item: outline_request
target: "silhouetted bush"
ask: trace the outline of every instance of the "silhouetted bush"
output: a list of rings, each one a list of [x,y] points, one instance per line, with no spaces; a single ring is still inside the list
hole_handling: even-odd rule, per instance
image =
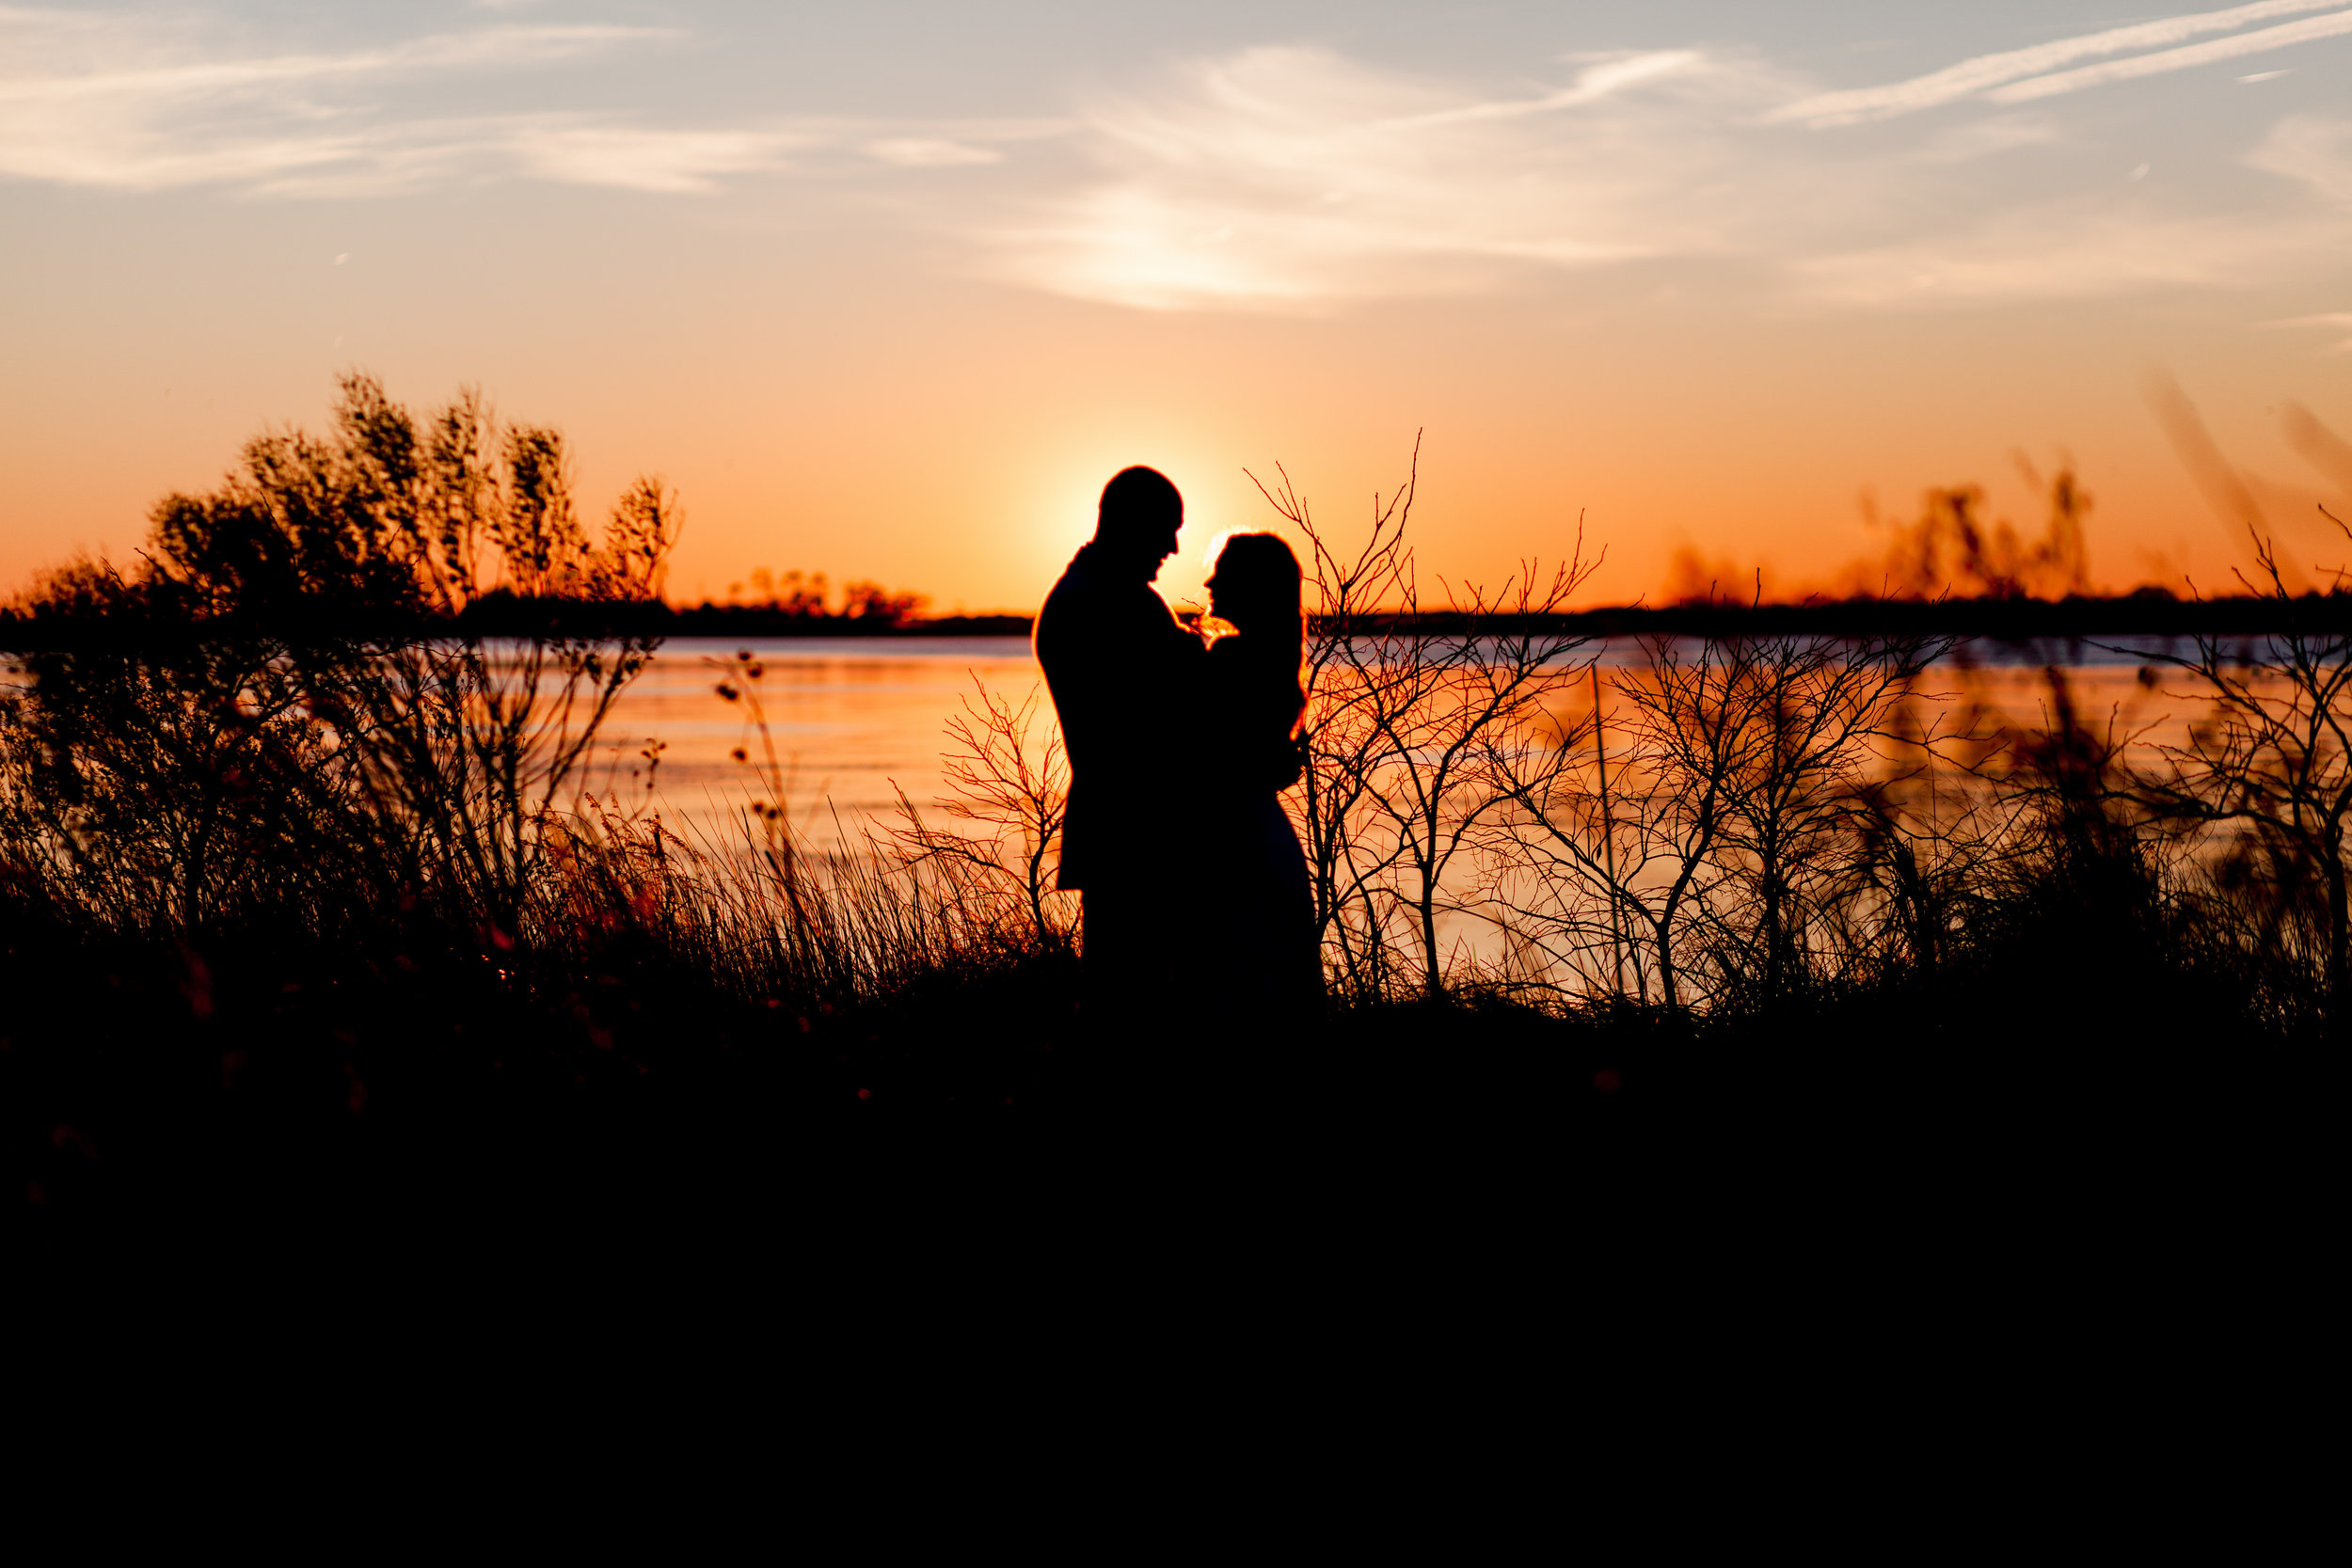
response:
[[[585,1195],[593,1206],[656,1208],[678,1192],[949,1185],[973,1140],[1041,1126],[1097,1140],[1086,1157],[1248,1188],[1279,1147],[1414,1201],[1474,1180],[1537,1200],[1562,1139],[1595,1158],[1695,1138],[1719,1161],[1806,1138],[1844,1148],[1871,1117],[1919,1135],[1919,1147],[2030,1111],[2076,1127],[2122,1103],[2180,1114],[2214,1052],[2296,1045],[2345,1028],[2344,720],[2352,640],[2320,628],[2201,642],[2169,666],[2213,711],[2156,763],[2078,715],[2059,671],[2039,724],[1933,701],[1952,641],[1914,628],[1850,637],[1758,626],[1693,644],[1662,638],[1613,673],[1561,607],[1588,569],[1580,558],[1421,615],[1406,533],[1413,485],[1378,506],[1363,549],[1333,544],[1287,484],[1272,499],[1311,546],[1320,603],[1310,645],[1307,786],[1297,795],[1333,995],[1318,1029],[1276,1042],[1175,997],[1166,1039],[1099,1039],[1078,1013],[1073,900],[1051,886],[1067,775],[1050,722],[983,690],[956,722],[946,812],[854,825],[820,847],[791,818],[773,752],[749,757],[740,834],[689,840],[647,794],[624,802],[586,789],[584,764],[607,713],[651,653],[676,505],[656,480],[633,483],[595,542],[578,523],[560,436],[495,423],[470,393],[419,420],[352,377],[329,436],[264,436],[218,492],[164,501],[139,570],[80,562],[45,578],[18,612],[25,653],[0,705],[0,929],[18,996],[0,1041],[5,1134],[29,1208],[159,1201],[189,1208]],[[766,746],[758,661],[746,652],[712,673]],[[2270,614],[2301,613],[2273,574]],[[864,620],[905,610],[869,594]]]

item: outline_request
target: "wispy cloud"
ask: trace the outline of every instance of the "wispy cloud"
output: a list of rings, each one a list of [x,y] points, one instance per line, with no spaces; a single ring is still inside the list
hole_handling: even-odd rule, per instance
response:
[[[1584,69],[1570,86],[1536,98],[1476,103],[1411,114],[1391,122],[1387,129],[1401,130],[1512,119],[1594,104],[1629,88],[1679,75],[1704,73],[1710,68],[1706,56],[1695,50],[1648,52],[1607,59]]]
[[[998,149],[941,136],[892,136],[868,141],[863,150],[875,161],[895,166],[913,168],[936,168],[994,164],[1003,161],[1004,153]]]
[[[2002,87],[1985,94],[1989,101],[1999,103],[2015,103],[2173,71],[2351,34],[2352,11],[2342,11],[2238,36],[2038,77]]]
[[[508,117],[485,125],[474,146],[485,157],[508,160],[519,174],[556,182],[656,192],[695,193],[712,190],[721,176],[776,166],[787,153],[812,140],[774,132],[667,129],[596,123],[574,116]],[[464,146],[461,134],[443,145]]]
[[[1059,135],[1073,122],[1041,118],[929,122],[782,116],[729,124],[678,124],[590,110],[484,113],[404,112],[404,103],[437,103],[433,94],[402,92],[465,77],[487,80],[682,41],[675,29],[604,24],[489,25],[343,52],[241,53],[206,36],[199,23],[0,7],[0,176],[136,191],[212,184],[275,196],[355,198],[479,179],[520,178],[660,193],[710,193],[728,176],[778,169],[827,151],[833,168],[944,169],[1000,163],[1005,144]]]
[[[2352,311],[2315,314],[2259,324],[2265,329],[2319,329],[2332,335],[2342,333],[2342,338],[2321,352],[2329,355],[2352,354]]]
[[[2125,179],[2120,157],[2074,191],[2055,188],[2080,140],[2062,97],[2107,83],[2352,32],[2348,0],[2266,0],[1989,54],[1892,86],[1823,94],[1755,53],[1683,47],[1565,58],[1537,85],[1463,84],[1310,47],[1261,46],[1172,67],[1084,96],[1067,113],[961,120],[565,107],[562,67],[708,46],[665,28],[484,17],[481,25],[360,48],[252,51],[179,11],[107,17],[0,6],[0,176],[137,191],[199,185],[282,197],[345,198],[508,178],[690,196],[736,188],[746,176],[787,174],[860,195],[859,221],[918,225],[946,237],[959,263],[1031,289],[1137,309],[1327,311],[1357,301],[1481,290],[1557,274],[1693,259],[1740,271],[1760,295],[1822,308],[1902,309],[2243,284],[2330,263],[2352,243],[2352,119],[2285,117],[2241,161],[2295,187],[2262,186],[2227,213],[2183,182]],[[1968,109],[1927,122],[1868,124],[1964,99]],[[506,108],[524,72],[539,72],[527,113]],[[1022,157],[1017,143],[1058,138],[1056,157]],[[2034,160],[2030,198],[2011,174],[2021,157]],[[892,189],[921,190],[920,202],[862,199]]]
[[[97,99],[164,100],[217,95],[291,84],[312,85],[362,77],[382,77],[461,69],[538,64],[626,43],[674,36],[670,30],[605,24],[498,28],[429,37],[384,49],[325,55],[295,55],[199,61],[129,69],[76,71],[0,78],[0,103],[68,103]],[[28,15],[20,11],[0,21],[14,22]],[[29,13],[46,24],[46,13]]]
[[[2249,166],[2294,181],[2327,201],[2352,207],[2352,120],[2309,116],[2293,116],[2280,121],[2245,160]]]
[[[1435,84],[1372,69],[1322,49],[1261,47],[1174,72],[1155,92],[1098,101],[1083,108],[1081,138],[1104,173],[1073,191],[1042,198],[1027,221],[991,227],[1002,275],[1058,293],[1155,309],[1207,305],[1289,309],[1471,286],[1500,266],[1582,267],[1647,256],[1719,253],[1770,193],[1739,148],[1736,123],[1787,90],[1768,70],[1677,50],[1590,64],[1564,89],[1535,98],[1467,100]]]
[[[0,7],[0,39],[8,45],[0,75],[0,103],[56,103],[104,98],[162,99],[214,95],[287,84],[315,84],[482,68],[524,67],[676,36],[673,29],[593,24],[491,26],[423,37],[389,45],[331,53],[244,55],[209,50],[191,23],[148,16],[103,16],[56,10]]]
[[[2344,224],[2307,216],[2288,224],[2250,225],[2241,219],[2115,204],[2087,209],[2081,202],[2040,202],[1990,216],[1974,225],[1936,236],[1798,257],[1787,263],[1802,295],[1824,303],[1873,308],[1957,306],[2102,297],[2169,287],[2247,286],[2352,238]]]
[[[2352,241],[2352,225],[2325,211],[2221,214],[2125,179],[2054,199],[2044,188],[2022,201],[1996,166],[2003,155],[2064,142],[2065,126],[2045,116],[1994,111],[1922,135],[1878,132],[1859,143],[1756,125],[1797,89],[1758,61],[1679,50],[1598,62],[1552,93],[1487,99],[1314,49],[1256,49],[1174,73],[1153,91],[1089,104],[1078,141],[1098,162],[1096,178],[1036,199],[1025,221],[1006,224],[993,211],[967,218],[1000,276],[1053,293],[1152,309],[1326,310],[1360,299],[1482,289],[1504,276],[1698,257],[1744,266],[1760,291],[1820,307],[1902,309],[2101,296],[2162,288],[2237,286],[2308,266]],[[2340,126],[2289,123],[2253,161],[2326,192],[2352,185]]]
[[[490,169],[656,191],[703,189],[711,175],[773,159],[789,140],[773,133],[702,132],[590,123],[586,117],[402,118],[370,101],[390,83],[531,69],[672,39],[669,29],[598,24],[495,25],[345,52],[237,54],[210,49],[191,26],[151,19],[94,19],[72,13],[17,8],[0,15],[0,175],[138,190],[215,182],[300,194],[358,194]]]
[[[2182,44],[2204,34],[2224,32],[2285,16],[2340,8],[2344,0],[2261,0],[2225,9],[2176,16],[1969,58],[1939,71],[1894,84],[1811,95],[1774,108],[1766,118],[1774,122],[1797,122],[1822,127],[1887,119],[1980,96],[2010,102],[2070,91],[2127,76],[2098,74],[2110,70],[2144,75],[2331,35],[2333,30],[2280,37],[2296,29],[2286,27],[2199,47],[2227,51],[2189,59],[2197,48],[2056,74],[2074,61]],[[2258,38],[2271,40],[2245,48]]]

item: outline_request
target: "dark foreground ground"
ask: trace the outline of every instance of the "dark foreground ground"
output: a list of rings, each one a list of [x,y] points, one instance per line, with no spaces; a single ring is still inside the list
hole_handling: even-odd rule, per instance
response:
[[[1934,1237],[2000,1237],[2077,1258],[2126,1241],[2265,1234],[2338,1183],[2329,1049],[2265,1033],[2228,987],[2127,940],[2111,946],[2027,930],[1949,969],[1702,1022],[1627,1006],[1560,1017],[1488,997],[1334,1010],[1319,1028],[1285,1039],[1091,1027],[1077,1010],[1074,960],[1047,951],[931,975],[853,1010],[724,997],[649,965],[574,972],[421,934],[368,946],[88,941],[18,917],[8,931],[0,1066],[8,1223],[25,1238],[265,1230],[332,1245],[396,1232],[495,1238],[726,1227],[760,1246],[914,1246],[1041,1231],[1090,1247],[1176,1223],[1295,1252],[1351,1236],[1382,1245],[1408,1236],[1541,1270],[1627,1230],[1661,1243],[1728,1231],[1763,1249],[1932,1246]]]
[[[18,924],[7,938],[8,1011],[0,1048],[13,1301],[79,1323],[17,1333],[22,1365],[65,1374],[19,1424],[50,1434],[65,1412],[113,1433],[140,1425],[192,1371],[217,1381],[185,1406],[246,1487],[278,1507],[279,1472],[220,1429],[277,1376],[306,1390],[278,1429],[377,1509],[340,1420],[397,1440],[436,1476],[471,1465],[499,1496],[522,1493],[541,1421],[588,1437],[599,1488],[642,1490],[649,1460],[691,1452],[718,1495],[790,1485],[820,1453],[882,1495],[792,1494],[874,1529],[925,1510],[933,1472],[988,1478],[977,1529],[1101,1501],[1126,1538],[1239,1507],[1312,1510],[1315,1529],[1395,1530],[1425,1510],[1449,1544],[1494,1532],[1755,1528],[1776,1509],[1806,1529],[1904,1538],[2042,1527],[2050,1508],[2181,1525],[2185,1506],[2217,1510],[2233,1543],[2268,1527],[2264,1497],[2304,1491],[2312,1461],[2270,1450],[2268,1402],[2313,1400],[2339,1178],[2332,1099],[2311,1047],[2239,1029],[2233,997],[2146,951],[2070,952],[2028,932],[2004,961],[1700,1026],[1632,1008],[1562,1019],[1488,1000],[1348,1010],[1296,1040],[1102,1037],[1073,1011],[1073,963],[1057,953],[928,978],[882,1005],[835,1013],[721,998],[649,965],[580,974],[418,941],[389,949],[88,943]],[[2220,1485],[2240,1456],[2265,1474],[2253,1490]]]
[[[2271,1397],[2311,1398],[2343,1184],[2332,1086],[2312,1047],[2231,1027],[2231,1000],[2148,954],[2095,968],[1970,969],[1701,1025],[1632,1008],[1562,1019],[1487,999],[1343,1010],[1297,1039],[1106,1037],[1073,1011],[1073,961],[1053,953],[929,977],[880,1005],[833,1013],[722,998],[650,965],[581,974],[418,942],[388,954],[247,942],[215,951],[74,942],[12,931],[1,1068],[13,1293],[27,1366],[67,1375],[63,1408],[89,1410],[93,1378],[130,1377],[119,1414],[195,1370],[224,1380],[213,1410],[241,1409],[259,1377],[292,1376],[335,1411],[413,1392],[436,1452],[455,1421],[508,1463],[509,1420],[530,1410],[610,1421],[619,1400],[660,1397],[703,1414],[612,1429],[619,1453],[757,1435],[887,1470],[954,1411],[977,1424],[954,1463],[985,1453],[1049,1490],[1094,1468],[1129,1481],[1144,1450],[1283,1497],[1320,1464],[1368,1477],[1354,1516],[1379,1522],[1450,1474],[1449,1539],[1496,1500],[1577,1497],[1596,1517],[1616,1505],[1581,1453],[1679,1489],[1714,1445],[1743,1476],[1785,1465],[1846,1510],[1867,1474],[1956,1494],[2075,1496],[2084,1466],[2130,1452],[2205,1477]],[[1011,1434],[1050,1408],[1061,1456],[1048,1461]]]

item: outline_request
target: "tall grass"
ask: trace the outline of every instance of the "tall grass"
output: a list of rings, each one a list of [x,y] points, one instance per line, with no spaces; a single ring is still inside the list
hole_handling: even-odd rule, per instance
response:
[[[657,593],[678,516],[659,480],[634,481],[596,542],[579,522],[562,436],[535,426],[501,426],[471,392],[419,419],[392,403],[371,378],[346,379],[332,435],[265,434],[219,492],[164,500],[139,572],[83,562],[47,578],[26,608],[32,643],[0,711],[0,851],[21,894],[94,931],[201,942],[230,931],[340,939],[427,922],[488,953],[591,951],[612,941],[655,943],[731,990],[842,999],[993,938],[994,914],[942,867],[906,875],[869,856],[811,857],[777,818],[753,845],[692,847],[646,815],[588,795],[588,765],[604,721],[654,646],[636,634],[491,639],[462,632],[466,610],[500,594],[627,603]]]
[[[256,1124],[347,1148],[371,1128],[404,1127],[408,1148],[453,1137],[511,1175],[548,1152],[534,1127],[623,1107],[651,1146],[679,1150],[688,1134],[642,1126],[683,1083],[744,1148],[756,1117],[925,1101],[1001,1106],[1032,1101],[1033,1055],[1052,1041],[1075,961],[1068,911],[1047,888],[1050,820],[1017,875],[975,833],[944,835],[915,814],[822,848],[785,815],[783,780],[750,770],[740,833],[696,841],[662,817],[655,746],[635,789],[598,780],[593,764],[611,706],[653,653],[650,640],[628,633],[494,638],[467,632],[466,608],[505,593],[628,604],[657,593],[678,515],[658,480],[631,483],[596,539],[579,522],[560,436],[499,424],[471,394],[419,419],[355,377],[327,436],[268,434],[217,493],[167,499],[137,569],[80,562],[41,582],[23,608],[24,642],[0,700],[0,931],[13,998],[0,1050],[6,1138],[36,1200],[65,1196],[93,1170],[133,1171],[149,1191],[277,1147]],[[930,1040],[912,1055],[877,1020],[910,1012]],[[321,1173],[296,1160],[256,1179],[291,1193]],[[755,705],[760,670],[745,658],[718,682]],[[984,699],[974,730],[975,767],[1000,753]]]
[[[50,1171],[151,1048],[172,1084],[238,1085],[284,1037],[282,1081],[338,1117],[437,1093],[453,1104],[496,1103],[519,1071],[547,1101],[756,1061],[813,1105],[903,1099],[1009,1107],[1056,1079],[1044,1053],[1089,1044],[1077,1004],[1075,900],[1053,887],[1068,768],[1048,716],[982,689],[949,723],[948,799],[816,836],[792,816],[748,651],[711,671],[714,697],[745,712],[741,808],[729,826],[685,831],[663,814],[655,746],[635,786],[596,785],[590,764],[611,707],[653,650],[628,634],[494,641],[452,630],[465,605],[513,588],[626,601],[656,593],[677,515],[658,481],[633,483],[597,542],[577,521],[560,436],[499,425],[470,395],[420,420],[355,378],[329,437],[265,436],[219,493],[166,500],[140,571],[85,562],[48,578],[25,605],[31,642],[0,705],[0,920],[24,1003],[8,1033],[20,1142]],[[2079,712],[2061,671],[2034,721],[1948,700],[1949,641],[1774,636],[1655,643],[1615,669],[1552,615],[1591,573],[1582,558],[1422,604],[1407,537],[1413,482],[1380,502],[1360,545],[1333,540],[1285,481],[1267,498],[1310,547],[1319,602],[1309,649],[1308,777],[1290,799],[1311,863],[1333,1012],[1301,1056],[1376,1078],[1379,1049],[1474,1057],[1483,1039],[1530,1042],[1509,1071],[1553,1072],[1565,1028],[1601,1053],[1581,1093],[1613,1092],[1624,1054],[1708,1041],[1762,1053],[1980,1051],[2001,1037],[2083,1044],[2175,1032],[2313,1039],[2345,1031],[2352,639],[2319,628],[2256,642],[2198,644],[2167,669],[2200,715],[2185,745],[2154,752]],[[1198,1071],[1242,1077],[1204,1041]],[[1437,631],[1391,612],[1443,608]]]
[[[746,711],[739,831],[691,842],[662,818],[657,791],[590,793],[587,762],[607,712],[652,650],[631,635],[493,641],[452,635],[449,612],[513,588],[625,599],[654,591],[677,519],[658,481],[632,484],[598,545],[577,523],[560,436],[496,422],[471,395],[418,420],[362,377],[347,382],[333,437],[266,435],[220,493],[163,502],[142,574],[85,562],[52,576],[27,605],[38,639],[0,712],[0,850],[17,900],[87,930],[197,941],[230,927],[338,939],[427,920],[480,950],[591,955],[624,940],[730,996],[815,1008],[863,1006],[933,972],[1071,958],[1075,901],[1052,887],[1068,768],[1048,716],[981,689],[949,722],[948,799],[813,840],[790,817],[749,653],[712,671],[716,696]],[[1307,669],[1309,771],[1290,800],[1308,849],[1332,993],[1350,1006],[1499,990],[1555,1010],[1604,1004],[1761,1017],[1807,997],[1947,972],[2041,903],[2086,900],[2240,977],[2265,1026],[2303,1033],[2334,1026],[2350,951],[2342,730],[2352,667],[2345,639],[2322,631],[2208,646],[2168,662],[2210,712],[2152,764],[2112,731],[2094,735],[2057,670],[2038,721],[1950,702],[1951,639],[1749,636],[1651,643],[1613,668],[1553,615],[1597,564],[1581,557],[1423,603],[1408,537],[1414,481],[1377,503],[1361,542],[1336,541],[1285,480],[1266,499],[1309,546],[1317,599]]]
[[[1357,1005],[1483,988],[1560,1012],[1629,1005],[1755,1026],[1804,1018],[1839,998],[1973,983],[2020,992],[2011,1025],[2032,1027],[2025,991],[2072,1020],[2077,994],[2142,1000],[2179,980],[2249,1030],[2300,1037],[2344,1031],[2352,791],[2343,782],[2352,708],[2352,642],[2331,600],[2299,607],[2258,538],[2265,576],[2244,585],[2285,611],[2278,636],[2195,641],[2141,672],[2192,716],[2185,746],[2145,743],[2123,720],[2083,715],[2064,669],[2049,667],[2041,714],[1999,712],[1953,638],[1921,635],[1832,637],[1773,632],[1643,641],[1634,659],[1604,664],[1599,644],[1558,632],[1553,611],[1591,571],[1579,551],[1548,577],[1532,561],[1498,592],[1462,584],[1409,632],[1373,605],[1422,610],[1406,531],[1415,486],[1410,479],[1375,510],[1361,547],[1336,544],[1286,483],[1266,499],[1311,547],[1318,601],[1308,666],[1310,778],[1291,805],[1309,847],[1334,990]],[[2080,498],[2064,473],[2054,486],[2052,545],[2030,560],[2078,578]],[[1988,583],[2023,593],[2020,546],[1955,529]]]

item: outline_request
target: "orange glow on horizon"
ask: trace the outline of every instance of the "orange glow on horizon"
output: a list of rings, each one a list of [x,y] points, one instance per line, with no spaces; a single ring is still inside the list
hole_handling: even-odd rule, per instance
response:
[[[1409,8],[1366,5],[1318,42],[1236,10],[1183,23],[1114,7],[1084,28],[1030,28],[928,0],[810,30],[750,8],[688,8],[657,30],[361,8],[217,7],[184,17],[107,0],[92,14],[0,7],[0,201],[8,211],[11,327],[0,395],[0,593],[82,550],[131,560],[161,497],[211,488],[261,429],[322,423],[338,370],[367,369],[414,408],[479,384],[501,413],[564,431],[589,515],[640,472],[666,477],[688,516],[668,591],[699,603],[763,566],[924,594],[938,611],[1032,609],[1090,528],[1100,484],[1130,462],[1161,467],[1186,495],[1188,527],[1163,590],[1197,603],[1207,540],[1276,520],[1244,473],[1281,465],[1343,545],[1426,432],[1412,536],[1422,585],[1502,582],[1525,558],[1607,553],[1580,603],[1653,602],[1728,578],[1780,598],[1851,592],[1887,554],[1863,502],[1904,519],[1930,490],[1982,485],[1987,514],[2034,535],[2042,503],[2015,466],[2071,467],[2090,492],[2088,586],[2222,584],[2247,558],[2249,515],[2306,568],[2342,539],[2317,507],[2352,515],[2352,435],[2343,257],[2352,239],[2352,22],[2261,23],[2256,6],[2114,26],[2089,0],[2063,0],[2031,24],[1986,8],[1912,8],[1866,50],[1829,9],[1706,5],[1669,18],[1512,7],[1441,29]]]

